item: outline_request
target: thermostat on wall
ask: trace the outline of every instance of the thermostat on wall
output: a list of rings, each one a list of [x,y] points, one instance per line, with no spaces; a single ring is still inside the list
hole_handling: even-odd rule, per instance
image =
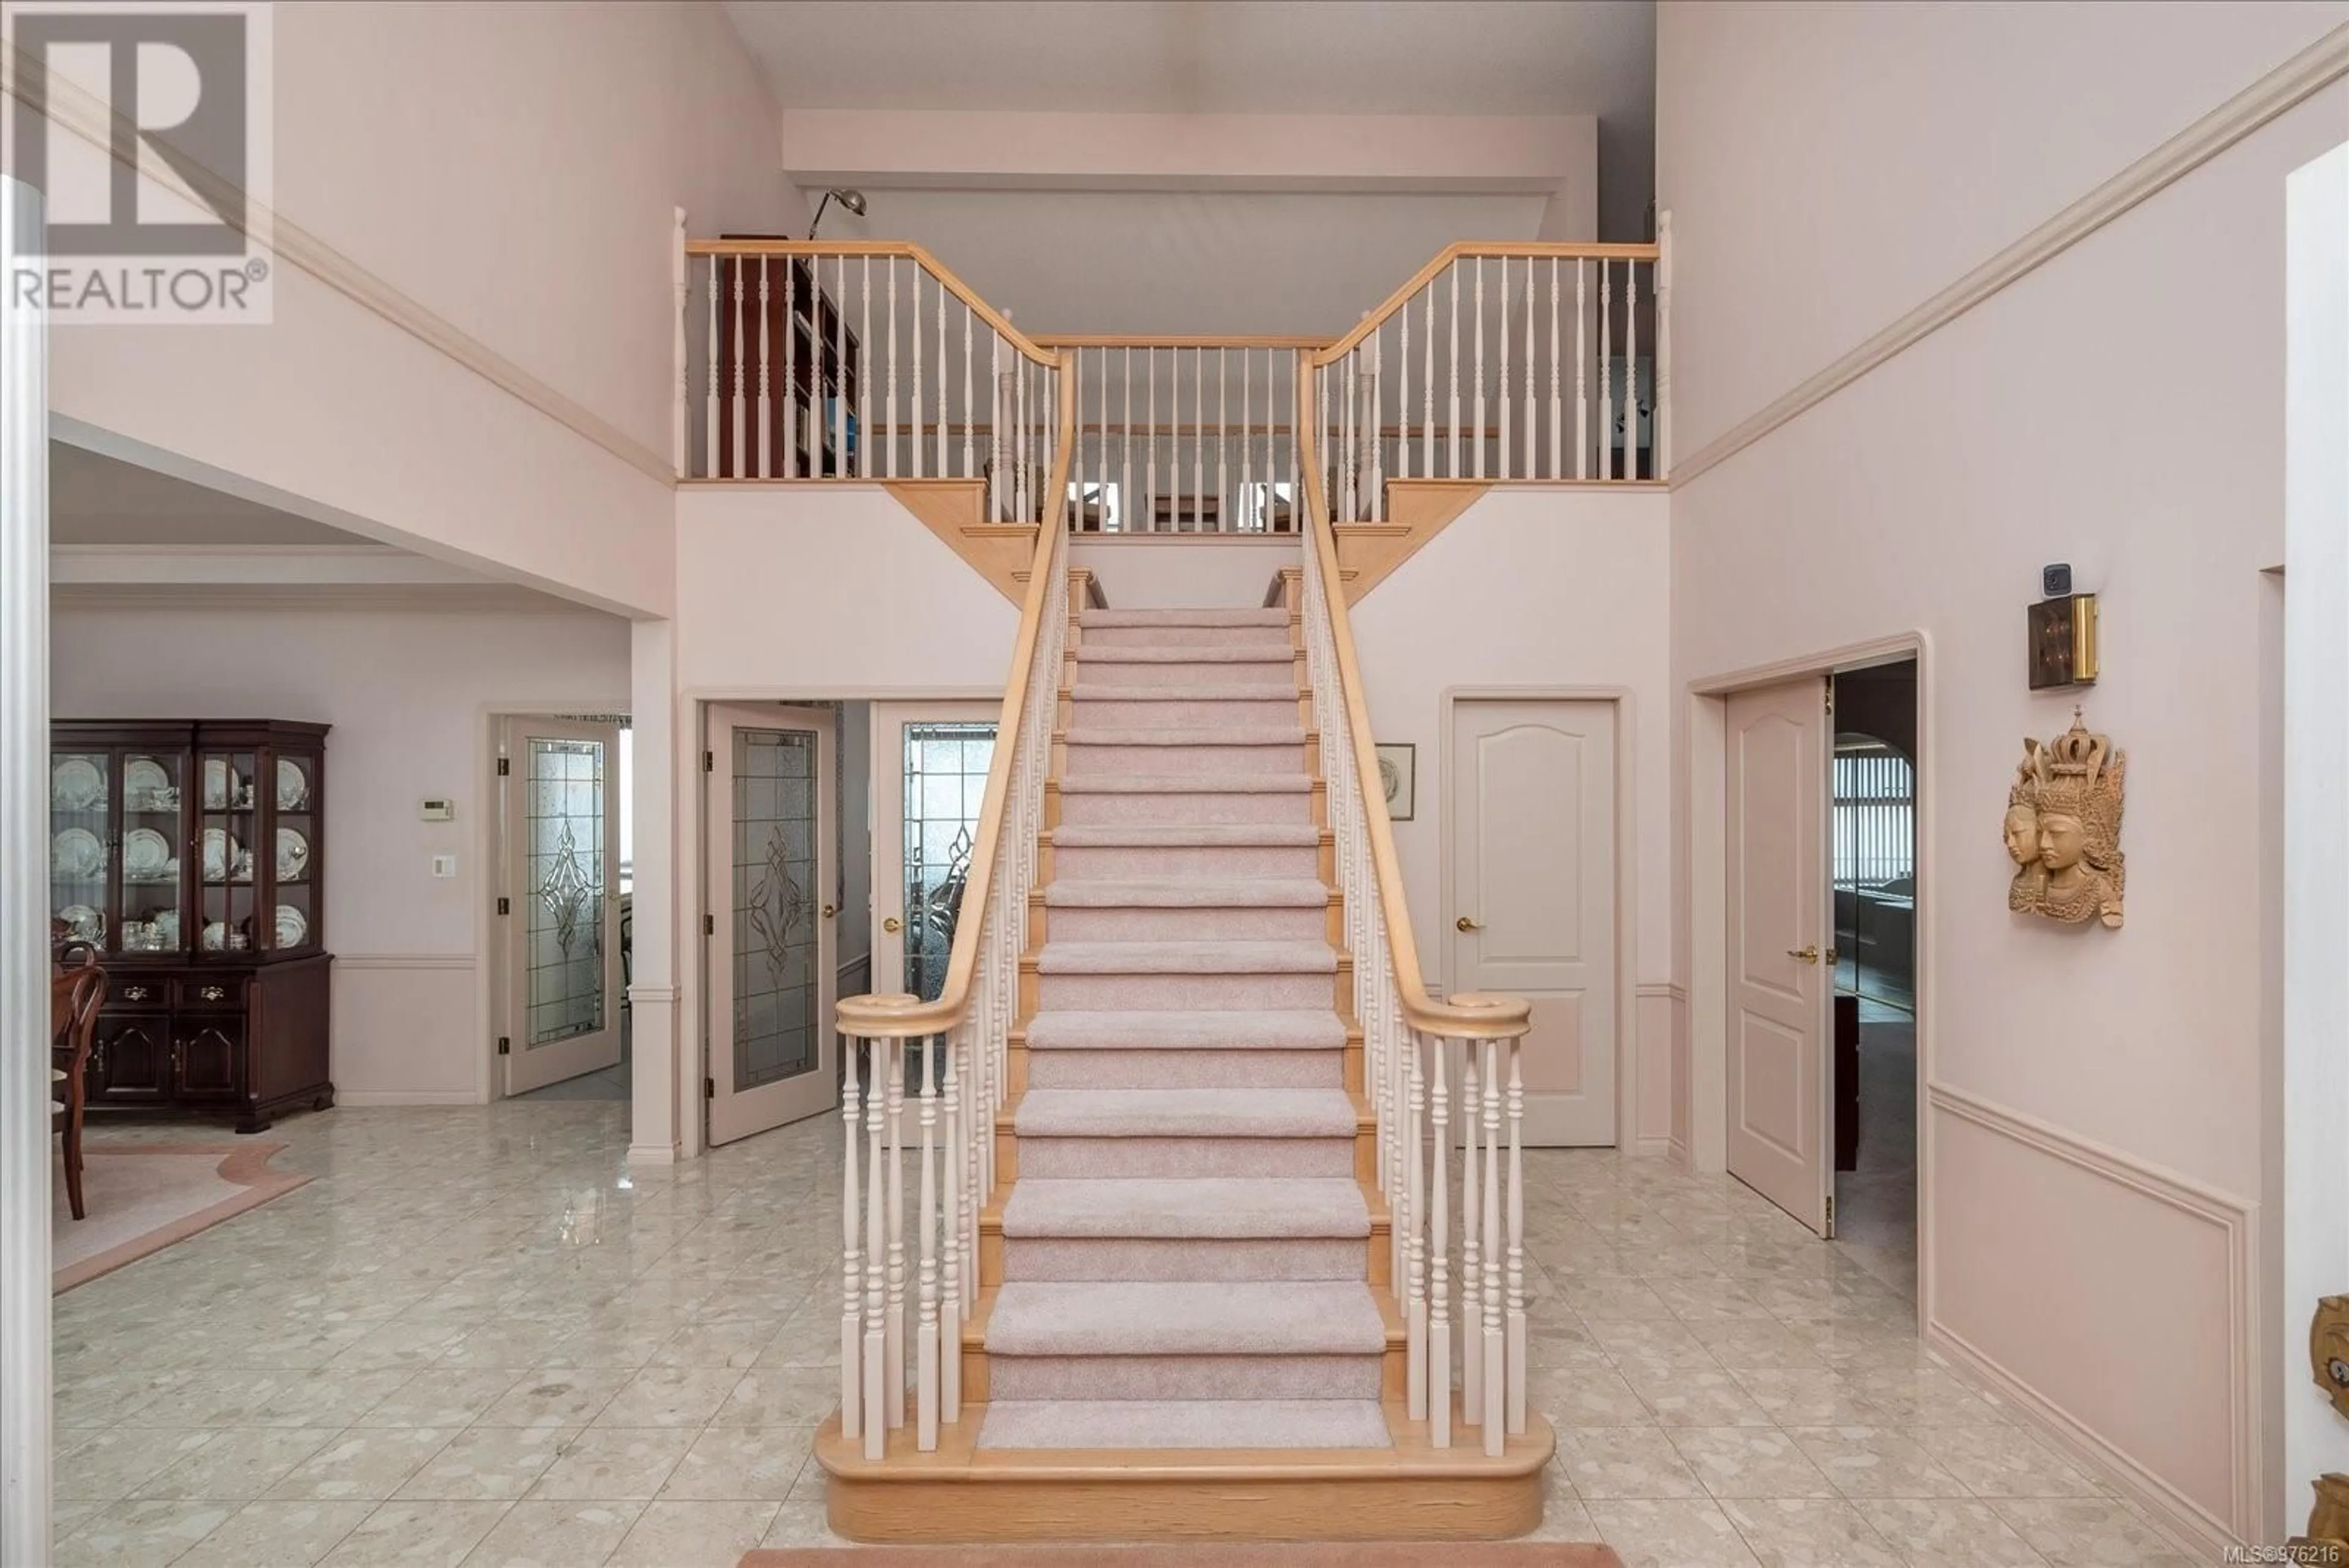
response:
[[[453,819],[453,801],[444,798],[426,798],[420,804],[420,819],[427,821],[449,821]]]

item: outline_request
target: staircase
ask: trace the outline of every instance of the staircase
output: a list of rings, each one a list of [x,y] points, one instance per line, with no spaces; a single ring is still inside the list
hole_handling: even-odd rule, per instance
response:
[[[1340,977],[1288,612],[1279,609],[1085,610],[1056,744],[1059,807],[1030,924],[1030,1022],[1012,1040],[1012,1106],[997,1123],[1009,1199],[981,1215],[983,1275],[1002,1281],[966,1331],[966,1393],[983,1386],[988,1405],[977,1446],[988,1449],[1383,1449],[1392,1446],[1381,1403],[1392,1341],[1399,1394],[1402,1327],[1383,1316],[1367,1282],[1385,1246],[1356,1162],[1364,1144],[1359,1047],[1337,1009],[1351,987]]]

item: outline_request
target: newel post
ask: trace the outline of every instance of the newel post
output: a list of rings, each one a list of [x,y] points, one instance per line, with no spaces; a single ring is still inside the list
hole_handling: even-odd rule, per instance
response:
[[[688,452],[689,437],[689,366],[687,317],[689,298],[689,260],[687,251],[687,213],[682,207],[673,209],[672,249],[675,333],[673,345],[672,459],[679,480],[688,477]]]
[[[1658,213],[1657,240],[1659,252],[1653,286],[1657,334],[1654,399],[1655,413],[1653,436],[1656,479],[1668,479],[1671,472],[1671,310],[1672,260],[1671,218],[1669,209]]]

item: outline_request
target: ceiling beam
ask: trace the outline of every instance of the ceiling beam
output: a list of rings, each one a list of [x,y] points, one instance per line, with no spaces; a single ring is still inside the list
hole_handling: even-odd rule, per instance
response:
[[[1596,188],[1597,124],[1588,115],[1518,116],[1121,113],[804,109],[782,111],[782,168],[802,186],[865,185],[885,189],[1526,192]]]

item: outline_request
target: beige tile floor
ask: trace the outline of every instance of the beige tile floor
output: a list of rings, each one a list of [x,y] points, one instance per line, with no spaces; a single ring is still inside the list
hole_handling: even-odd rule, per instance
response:
[[[731,1147],[675,1173],[626,1174],[624,1105],[543,1101],[477,1109],[342,1110],[284,1122],[282,1163],[318,1178],[296,1193],[59,1299],[56,1316],[59,1568],[277,1568],[277,1564],[730,1568],[747,1547],[828,1540],[810,1436],[835,1401],[838,1127],[830,1117]],[[2033,1438],[1918,1344],[1903,1294],[1733,1182],[1592,1151],[1529,1156],[1537,1403],[1559,1430],[1545,1536],[1608,1540],[1632,1567],[2102,1564],[2182,1568],[2145,1517]]]

